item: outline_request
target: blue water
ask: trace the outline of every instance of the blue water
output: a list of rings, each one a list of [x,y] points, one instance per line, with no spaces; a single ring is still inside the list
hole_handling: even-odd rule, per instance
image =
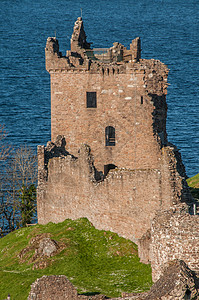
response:
[[[0,97],[0,124],[5,124],[8,134],[8,142],[14,145],[25,143],[36,148],[37,144],[45,144],[50,138],[50,83],[49,76],[45,69],[44,49],[47,37],[56,35],[59,41],[61,51],[65,53],[70,46],[70,40],[74,22],[80,14],[80,7],[83,11],[83,19],[88,41],[93,42],[93,47],[110,47],[114,41],[118,41],[128,46],[135,37],[140,36],[142,43],[142,57],[159,59],[169,66],[170,71],[168,80],[170,84],[167,97],[168,108],[167,129],[169,141],[177,145],[181,152],[188,176],[192,176],[199,172],[199,26],[199,0],[193,0],[105,0],[82,1],[72,0],[49,1],[40,0],[36,1],[24,0],[1,0],[0,13],[0,86],[1,90]]]

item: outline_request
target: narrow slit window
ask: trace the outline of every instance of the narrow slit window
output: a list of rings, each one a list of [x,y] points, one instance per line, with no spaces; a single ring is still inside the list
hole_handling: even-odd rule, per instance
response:
[[[105,134],[106,146],[115,146],[115,128],[111,126],[107,126],[105,129]]]
[[[143,104],[143,96],[141,96],[141,104]]]
[[[97,106],[97,101],[96,92],[86,92],[87,104],[87,108],[96,108]]]

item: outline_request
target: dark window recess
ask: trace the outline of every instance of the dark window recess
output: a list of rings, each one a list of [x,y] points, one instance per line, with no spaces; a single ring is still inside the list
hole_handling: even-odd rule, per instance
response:
[[[111,126],[107,126],[105,129],[105,134],[106,146],[115,146],[115,128]]]
[[[141,96],[141,104],[143,104],[143,96]]]
[[[87,108],[95,108],[97,107],[97,103],[96,92],[88,92],[86,93],[87,99]]]
[[[109,170],[117,168],[118,167],[113,164],[107,164],[109,165],[104,165],[104,176],[106,177],[109,172]]]
[[[188,289],[187,289],[183,299],[188,299],[186,300],[191,299],[191,294],[192,294],[190,290]]]

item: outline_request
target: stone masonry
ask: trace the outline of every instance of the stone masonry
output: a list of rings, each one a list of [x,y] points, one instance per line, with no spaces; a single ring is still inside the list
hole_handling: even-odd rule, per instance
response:
[[[105,296],[99,295],[94,296],[90,296],[78,295],[76,288],[72,285],[70,281],[64,275],[52,276],[44,276],[36,280],[31,286],[31,291],[29,295],[28,300],[53,300],[57,299],[62,300],[100,300],[105,299]]]
[[[192,200],[185,180],[186,176],[184,167],[179,153],[176,147],[167,141],[166,125],[167,107],[166,100],[168,68],[158,60],[147,60],[141,58],[141,49],[140,38],[133,39],[129,49],[118,43],[114,43],[110,49],[92,49],[86,39],[82,18],[77,18],[71,39],[71,50],[66,52],[66,57],[59,50],[59,45],[56,38],[48,38],[46,46],[46,68],[50,75],[51,81],[51,124],[52,142],[48,142],[47,146],[38,146],[38,222],[42,224],[49,222],[60,222],[67,218],[75,219],[81,217],[87,217],[97,229],[111,230],[136,242],[150,229],[150,224],[158,210],[167,210],[182,202],[186,202],[191,206]]]
[[[179,207],[173,208],[168,211],[164,211],[158,212],[156,216],[152,222],[151,231],[150,258],[152,269],[152,273],[153,281],[157,280],[163,272],[162,266],[167,262],[176,259],[180,259],[185,261],[190,269],[193,270],[199,274],[199,215],[191,215],[187,213],[187,209],[181,205]]]

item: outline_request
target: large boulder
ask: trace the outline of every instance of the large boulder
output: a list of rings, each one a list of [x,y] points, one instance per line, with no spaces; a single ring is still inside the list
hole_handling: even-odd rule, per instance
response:
[[[49,233],[45,233],[34,236],[29,242],[29,245],[23,249],[22,250],[18,255],[20,264],[28,261],[29,264],[34,263],[32,268],[35,269],[43,269],[47,267],[48,267],[51,262],[50,257],[54,256],[62,251],[66,246],[65,244],[59,241],[56,241],[50,238],[51,234]],[[35,251],[34,255],[30,258],[30,254],[33,250]]]
[[[37,254],[40,256],[46,256],[50,257],[54,255],[53,254],[57,252],[59,248],[59,247],[56,241],[53,240],[49,238],[44,238],[40,241],[39,246],[37,250]]]

